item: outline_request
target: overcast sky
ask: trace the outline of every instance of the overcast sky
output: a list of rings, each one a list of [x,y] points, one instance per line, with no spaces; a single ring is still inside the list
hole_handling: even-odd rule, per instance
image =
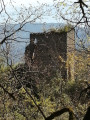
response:
[[[16,6],[21,6],[19,5],[24,4],[26,6],[30,5],[28,4],[37,5],[38,1],[40,4],[43,3],[52,4],[53,2],[53,0],[12,0],[13,4]],[[11,0],[5,0],[6,5],[8,3],[9,5],[10,1]]]
[[[13,17],[14,15],[15,17],[15,11],[13,7],[11,6],[13,5],[15,8],[16,9],[19,11],[20,10],[22,5],[24,5],[27,9],[30,5],[31,4],[33,6],[38,6],[42,4],[46,4],[45,3],[51,6],[53,5],[53,0],[4,0],[5,8],[8,14]],[[54,18],[50,17],[44,17],[44,21],[42,22],[57,22]],[[6,15],[5,15],[3,12],[1,17],[0,15],[0,22],[3,21],[3,20]],[[12,4],[11,3],[12,1]],[[0,7],[1,7],[1,6],[0,5]],[[4,16],[4,17],[3,18],[3,16]]]
[[[12,4],[15,8],[15,9],[19,11],[20,10],[22,5],[24,5],[28,10],[28,8],[30,5],[31,4],[33,6],[38,6],[42,4],[46,4],[51,5],[48,7],[55,5],[54,2],[58,2],[58,1],[62,2],[63,1],[67,3],[72,6],[73,3],[79,1],[77,0],[3,0],[5,5],[5,8],[9,15],[10,14],[12,15],[10,16],[15,16],[14,7],[13,9]],[[44,22],[57,22],[55,19],[56,15],[55,17],[55,10],[52,6],[52,14],[49,16],[44,18]],[[0,21],[4,21],[3,20],[5,16],[5,15],[3,12],[2,15],[0,13]],[[64,9],[61,10],[61,12],[67,12],[66,8],[67,9],[66,5],[65,7],[64,5]],[[50,16],[52,16],[52,15],[53,13],[54,18]],[[61,9],[60,3],[59,6]],[[1,0],[0,0],[0,4],[1,2]],[[11,1],[12,3],[13,4],[10,3]],[[73,8],[74,10],[74,7]]]
[[[9,5],[10,1],[12,1],[15,6],[21,6],[19,5],[24,4],[26,6],[30,5],[28,4],[37,5],[37,3],[38,3],[42,4],[43,2],[43,4],[46,3],[50,5],[54,4],[53,3],[53,1],[58,1],[63,2],[61,1],[67,2],[65,1],[70,2],[70,1],[74,2],[79,0],[5,0],[4,0],[6,4],[8,3]]]

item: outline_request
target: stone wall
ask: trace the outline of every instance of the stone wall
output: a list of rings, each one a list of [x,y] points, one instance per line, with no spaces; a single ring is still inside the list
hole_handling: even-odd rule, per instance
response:
[[[70,80],[74,80],[74,74],[75,70],[74,72],[75,62],[74,58],[75,50],[75,32],[76,31],[72,30],[71,31],[67,33],[67,79]]]
[[[74,49],[74,38],[73,41],[71,40],[72,36],[74,36],[74,32],[72,31],[68,33],[66,32],[62,32],[60,33],[56,32],[40,33],[34,33],[30,34],[31,45],[35,45],[35,49],[33,50],[33,54],[31,55],[33,55],[31,58],[30,48],[31,48],[29,44],[26,48],[25,55],[26,60],[26,64],[29,66],[30,70],[37,71],[39,71],[46,75],[48,77],[54,76],[58,70],[60,72],[63,79],[67,79],[67,74],[68,76],[67,72],[69,73],[66,67],[67,56],[68,58],[67,53],[71,50],[69,49]],[[34,44],[34,40],[37,40],[37,44]],[[72,41],[72,43],[70,42]]]

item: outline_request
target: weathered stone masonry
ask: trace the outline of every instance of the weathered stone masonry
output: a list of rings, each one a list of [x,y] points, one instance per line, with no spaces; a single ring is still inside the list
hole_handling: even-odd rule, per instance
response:
[[[60,72],[63,79],[67,79],[69,77],[67,76],[73,77],[74,80],[74,64],[71,66],[69,64],[69,68],[70,69],[66,68],[66,62],[68,58],[68,54],[70,54],[74,53],[75,41],[74,34],[74,30],[73,30],[69,32],[56,32],[40,33],[34,33],[30,34],[30,38],[31,42],[26,48],[25,55],[25,61],[28,66],[29,66],[30,70],[35,71],[39,71],[41,72],[48,77],[52,76],[53,74],[54,76],[57,71],[59,71]],[[31,55],[30,51],[32,50],[30,49],[33,44],[35,46],[31,48],[35,48],[31,51],[33,51],[32,56]],[[34,44],[34,40],[37,40],[37,44]],[[73,72],[71,74],[70,72],[70,70],[73,70]],[[69,75],[70,73],[71,75]]]

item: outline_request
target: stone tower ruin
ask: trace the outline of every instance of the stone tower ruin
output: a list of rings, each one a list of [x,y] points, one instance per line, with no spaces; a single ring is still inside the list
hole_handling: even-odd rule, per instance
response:
[[[52,31],[43,33],[31,33],[30,36],[30,44],[26,47],[25,54],[25,62],[28,66],[31,71],[37,71],[41,73],[48,78],[52,78],[50,77],[55,76],[56,72],[59,72],[61,75],[63,79],[74,79],[74,61],[73,64],[71,65],[70,66],[70,62],[68,67],[66,67],[66,61],[68,60],[69,54],[73,54],[74,53],[75,45],[75,35],[74,30],[72,30],[68,32],[63,31],[61,32]],[[74,60],[74,58],[72,59]]]

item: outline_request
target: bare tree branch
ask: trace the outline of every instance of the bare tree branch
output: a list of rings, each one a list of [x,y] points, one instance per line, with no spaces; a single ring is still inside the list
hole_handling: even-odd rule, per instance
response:
[[[0,83],[0,87],[4,90],[3,91],[9,95],[9,98],[10,96],[13,100],[17,100],[16,99],[13,94],[15,93],[12,93],[8,92]]]
[[[74,119],[74,115],[72,111],[73,110],[71,110],[68,108],[64,108],[60,110],[53,113],[48,117],[44,120],[50,120],[54,119],[54,118],[59,116],[66,112],[69,112],[69,120],[73,120]]]

